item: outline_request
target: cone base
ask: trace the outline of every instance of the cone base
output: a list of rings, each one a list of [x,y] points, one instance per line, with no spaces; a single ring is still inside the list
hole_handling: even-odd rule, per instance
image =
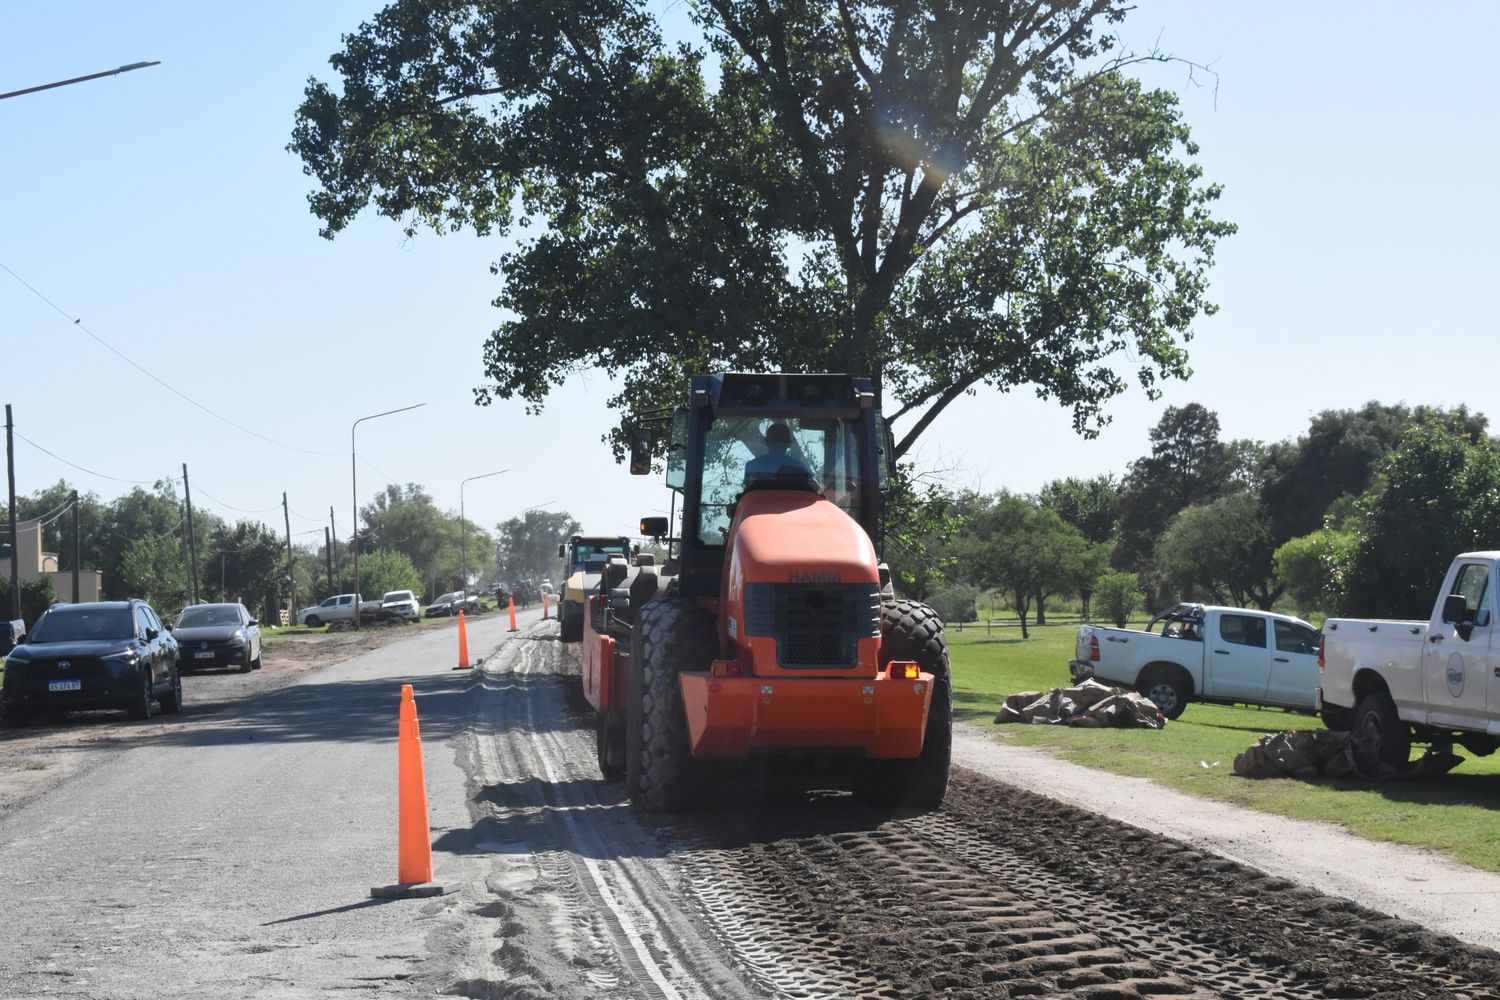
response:
[[[406,898],[425,898],[439,896],[456,891],[457,886],[451,883],[427,882],[423,883],[402,883],[370,888],[370,897],[377,898],[399,899]]]

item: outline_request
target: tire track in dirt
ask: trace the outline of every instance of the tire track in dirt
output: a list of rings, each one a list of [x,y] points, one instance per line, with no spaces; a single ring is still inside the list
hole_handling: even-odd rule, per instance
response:
[[[517,970],[536,996],[602,996],[681,1000],[716,998],[750,1000],[750,994],[711,938],[704,938],[678,905],[674,871],[654,837],[633,818],[619,788],[604,784],[595,767],[592,731],[579,728],[569,701],[577,666],[544,625],[513,641],[485,665],[484,722],[476,736],[476,778],[488,803],[483,832],[488,845],[511,844],[535,856],[541,876],[533,892],[497,892],[517,923],[494,962],[506,978],[487,985],[469,983],[469,995],[513,995]]]
[[[1161,996],[1273,998],[1277,1000],[1335,997],[1500,997],[1500,957],[1163,839],[964,772],[956,775],[947,809],[927,816],[888,820],[863,812],[843,795],[810,792],[799,801],[662,823],[660,834],[678,843],[705,916],[731,936],[753,937],[809,966],[838,971],[836,996],[1064,997],[1129,998]],[[816,993],[778,990],[777,995],[801,997]]]
[[[1149,997],[1340,998],[1500,998],[1500,957],[1170,840],[964,771],[956,771],[945,809],[925,816],[891,817],[868,811],[818,776],[768,777],[763,769],[725,776],[701,813],[651,818],[629,811],[619,786],[604,784],[595,768],[592,717],[573,692],[571,655],[539,633],[484,681],[498,688],[485,781],[500,789],[493,818],[511,839],[531,843],[577,941],[559,932],[557,948],[593,970],[576,985],[555,977],[547,984],[555,995],[770,997],[806,1000],[828,997],[1069,997],[1132,1000]]]

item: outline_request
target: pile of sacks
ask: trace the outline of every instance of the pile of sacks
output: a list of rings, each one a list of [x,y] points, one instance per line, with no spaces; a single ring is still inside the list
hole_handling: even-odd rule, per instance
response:
[[[1049,692],[1024,692],[1009,696],[994,720],[995,724],[1016,723],[1051,724],[1097,728],[1114,727],[1163,729],[1167,720],[1154,703],[1137,693],[1107,686],[1091,679],[1071,687],[1055,689]]]
[[[1322,777],[1409,778],[1443,774],[1463,760],[1451,752],[1430,750],[1416,761],[1400,769],[1387,764],[1371,765],[1368,749],[1357,734],[1341,731],[1318,730],[1314,731],[1290,731],[1262,736],[1256,744],[1235,757],[1233,766],[1235,775],[1252,778],[1286,777],[1305,778]]]

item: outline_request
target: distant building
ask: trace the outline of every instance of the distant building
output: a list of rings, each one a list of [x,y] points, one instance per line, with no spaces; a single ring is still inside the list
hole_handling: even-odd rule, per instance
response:
[[[60,571],[60,562],[57,554],[43,551],[41,523],[37,520],[18,521],[16,546],[0,545],[0,579],[9,580],[14,552],[19,551],[19,564],[18,575],[21,583],[44,576],[51,579],[54,592],[59,600],[72,600],[72,570]],[[79,602],[94,602],[101,600],[102,586],[102,574],[100,570],[83,568],[79,573]]]

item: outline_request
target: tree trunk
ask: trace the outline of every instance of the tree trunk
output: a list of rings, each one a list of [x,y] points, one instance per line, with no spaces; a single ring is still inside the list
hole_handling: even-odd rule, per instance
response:
[[[1045,609],[1046,595],[1040,594],[1036,594],[1035,603],[1037,611],[1035,618],[1035,625],[1042,626],[1046,624]]]

